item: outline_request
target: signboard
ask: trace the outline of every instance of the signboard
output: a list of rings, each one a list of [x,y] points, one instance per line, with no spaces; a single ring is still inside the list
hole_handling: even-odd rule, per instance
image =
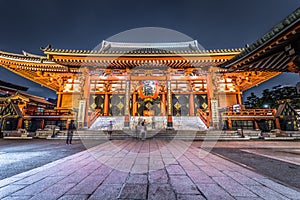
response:
[[[211,107],[212,117],[212,121],[213,123],[217,123],[219,122],[219,118],[218,105],[218,100],[211,100]]]
[[[84,100],[80,100],[79,103],[78,113],[77,120],[79,122],[84,123],[85,112],[86,106],[86,101]]]

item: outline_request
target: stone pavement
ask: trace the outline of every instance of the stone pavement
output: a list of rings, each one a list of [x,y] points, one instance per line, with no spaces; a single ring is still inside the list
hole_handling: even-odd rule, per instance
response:
[[[300,191],[283,185],[270,179],[203,150],[195,143],[181,141],[155,140],[140,141],[134,140],[113,140],[73,155],[20,174],[0,180],[0,199],[64,199],[156,199],[262,199],[300,199]]]

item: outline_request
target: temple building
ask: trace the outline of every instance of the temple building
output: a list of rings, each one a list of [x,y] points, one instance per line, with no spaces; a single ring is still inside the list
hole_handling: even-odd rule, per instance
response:
[[[177,129],[184,129],[188,126],[194,126],[204,130],[210,127],[231,129],[238,128],[237,123],[242,123],[245,129],[258,129],[257,119],[272,120],[275,128],[280,128],[279,122],[276,123],[276,111],[272,109],[248,110],[244,109],[242,103],[242,95],[244,91],[284,72],[299,72],[299,61],[300,9],[298,9],[286,18],[256,42],[244,49],[230,49],[202,50],[196,40],[187,41],[150,43],[102,41],[101,46],[94,50],[80,50],[54,49],[49,46],[42,49],[44,55],[35,55],[25,52],[21,54],[16,54],[0,51],[0,65],[13,72],[55,91],[58,96],[55,111],[62,114],[59,120],[64,122],[59,125],[65,127],[67,119],[75,119],[80,128],[91,128],[100,129],[104,121],[113,120],[119,123],[120,129],[131,129],[138,118],[143,117],[152,122],[156,122],[156,128]]]

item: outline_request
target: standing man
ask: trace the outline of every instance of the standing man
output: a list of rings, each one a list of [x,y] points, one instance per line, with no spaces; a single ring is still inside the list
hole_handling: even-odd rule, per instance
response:
[[[71,145],[72,144],[73,132],[76,128],[74,122],[74,120],[71,120],[68,126],[68,129],[66,143],[67,145]]]

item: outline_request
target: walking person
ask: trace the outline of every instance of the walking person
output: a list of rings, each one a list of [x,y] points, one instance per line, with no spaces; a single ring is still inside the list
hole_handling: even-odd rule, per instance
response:
[[[108,128],[109,140],[111,140],[111,138],[113,127],[112,121],[110,121]]]
[[[74,122],[74,120],[71,120],[68,126],[67,136],[66,143],[67,145],[71,145],[72,144],[73,132],[76,128]]]
[[[144,121],[146,120],[142,121],[141,126],[141,134],[142,140],[145,140],[146,138],[146,121]]]

